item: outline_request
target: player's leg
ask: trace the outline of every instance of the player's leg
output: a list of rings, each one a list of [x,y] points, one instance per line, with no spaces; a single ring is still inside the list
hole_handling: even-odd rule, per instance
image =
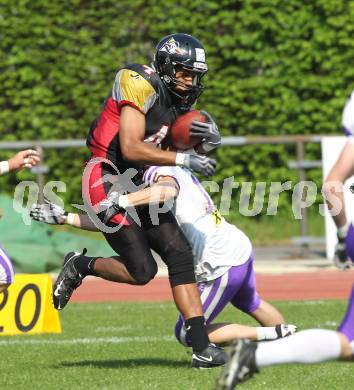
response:
[[[115,233],[105,234],[105,238],[119,256],[107,258],[86,256],[86,250],[82,253],[71,252],[65,256],[63,267],[54,285],[53,292],[53,298],[54,306],[58,309],[64,308],[71,296],[74,290],[80,286],[84,278],[89,275],[100,276],[106,279],[118,282],[134,284],[145,284],[154,277],[157,271],[157,266],[151,254],[144,230],[131,219],[126,220],[120,215],[113,212],[109,221],[103,221],[104,217],[101,212],[101,203],[107,203],[109,194],[114,182],[118,179],[115,171],[105,163],[92,163],[89,169],[85,170],[82,180],[82,191],[85,202],[100,219],[110,227],[121,226]],[[120,256],[125,256],[124,262]]]
[[[343,185],[346,180],[347,179],[354,174],[354,143],[347,142],[334,166],[332,168],[323,185],[323,191],[328,207],[328,209],[334,221],[337,228],[337,233],[338,243],[336,244],[334,261],[336,266],[341,269],[345,269],[351,267],[352,263],[348,260],[348,256],[350,257],[346,249],[346,244],[348,244],[347,236],[349,224],[346,217],[344,196],[343,191]]]
[[[231,302],[234,306],[253,317],[255,319],[262,325],[266,327],[276,326],[278,324],[284,324],[285,322],[283,317],[279,311],[275,307],[263,300],[261,300],[256,290],[256,279],[253,267],[254,257],[252,252],[249,259],[245,265],[247,265],[247,272],[244,277],[242,285],[234,296]]]
[[[107,276],[113,281],[121,282],[140,285],[145,285],[154,278],[158,270],[156,262],[152,255],[149,243],[146,236],[146,232],[132,220],[130,220],[130,225],[121,227],[117,232],[110,234],[104,234],[107,241],[115,252],[121,256],[112,258],[105,264],[106,259],[96,261],[94,269],[99,277]]]
[[[157,265],[151,253],[149,245],[146,238],[144,230],[132,220],[130,226],[122,226],[117,232],[109,234],[105,234],[106,239],[115,251],[122,256],[111,258],[98,258],[87,256],[83,253],[70,253],[66,256],[64,265],[53,287],[53,298],[54,306],[59,310],[63,309],[69,300],[74,290],[80,286],[84,278],[88,275],[93,275],[117,282],[128,283],[138,285],[144,285],[154,278],[157,272]]]
[[[301,363],[310,364],[339,359],[341,355],[342,345],[342,339],[340,334],[335,331],[320,329],[312,329],[302,331],[287,338],[273,341],[266,343],[259,343],[255,355],[257,368],[263,367],[276,364]]]
[[[347,337],[343,334],[339,332],[338,331],[338,335],[340,339],[341,345],[341,351],[339,359],[345,361],[349,361],[354,360],[354,341],[353,341],[350,343]]]
[[[350,349],[352,349],[352,353],[354,356],[354,285],[353,285],[350,297],[348,303],[346,313],[340,325],[337,330],[340,334],[344,335],[344,346],[346,346],[345,350],[342,357],[346,358],[350,357]],[[347,343],[349,346],[348,348]]]
[[[222,276],[212,281],[204,283],[200,283],[199,287],[203,309],[207,325],[208,336],[211,342],[219,344],[227,343],[237,338],[248,338],[252,340],[264,340],[275,339],[282,336],[280,332],[275,326],[267,327],[258,327],[246,326],[234,323],[211,323],[232,299],[234,298],[249,273],[250,264],[248,262],[243,265],[232,267]],[[185,324],[182,316],[180,316],[175,327],[175,333],[177,340],[186,346],[190,346],[190,340],[187,339]],[[258,305],[253,297],[252,302],[249,306],[252,309]]]
[[[0,246],[0,293],[6,290],[14,280],[14,270],[13,265],[10,259],[3,249]]]
[[[345,215],[344,198],[343,193],[338,186],[345,182],[345,180],[354,174],[354,144],[348,142],[344,147],[338,159],[325,180],[323,187],[324,192],[330,213],[331,213],[337,227],[340,228],[346,225],[347,220]],[[338,201],[341,206],[336,215],[331,211],[337,209],[334,206]]]
[[[319,329],[306,330],[282,339],[267,342],[253,343],[248,340],[239,340],[234,342],[230,349],[230,360],[218,379],[217,383],[216,390],[230,390],[235,388],[236,384],[243,382],[251,377],[263,367],[274,365],[297,363],[311,364],[340,359],[342,351],[342,341],[341,334],[334,331]]]
[[[185,323],[188,336],[190,338],[193,351],[192,366],[196,368],[208,368],[226,363],[227,356],[225,352],[209,344],[209,339],[207,334],[199,292],[195,280],[193,261],[193,256],[191,248],[183,233],[179,227],[172,213],[164,213],[159,215],[159,225],[154,225],[151,221],[146,207],[146,217],[143,224],[147,233],[150,245],[161,257],[168,267],[169,278],[174,300],[177,307],[180,312],[185,319]]]
[[[251,377],[259,368],[274,365],[296,363],[311,364],[334,360],[353,360],[354,354],[354,285],[349,300],[346,314],[337,332],[335,331],[319,329],[312,329],[303,331],[284,339],[255,344],[244,340],[239,340],[233,344],[230,350],[230,360],[218,380],[216,390],[224,390],[233,389],[235,385]]]
[[[233,289],[232,282],[235,278],[229,278],[229,271],[220,277],[212,281],[201,283],[198,286],[200,294],[200,298],[205,319],[207,325],[207,329],[209,329],[210,322],[221,312],[233,296]],[[186,346],[190,346],[190,340],[187,334],[186,329],[185,321],[183,316],[180,316],[175,327],[175,333],[177,340]],[[215,340],[211,341],[215,343]]]
[[[347,258],[348,256],[351,261],[353,266],[354,264],[354,226],[352,221],[349,225],[345,240],[345,246]]]
[[[107,258],[97,258],[92,266],[93,270],[93,275],[109,281],[120,283],[124,283],[128,284],[137,285],[142,284],[135,280],[129,272],[119,256],[114,256]]]
[[[285,322],[283,315],[272,305],[269,303],[261,299],[260,303],[258,308],[252,312],[247,313],[251,316],[261,324],[264,326],[274,326],[278,324],[284,324]]]

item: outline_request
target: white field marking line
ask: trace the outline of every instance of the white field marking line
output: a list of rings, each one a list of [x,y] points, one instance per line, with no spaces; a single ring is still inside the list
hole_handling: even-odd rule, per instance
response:
[[[119,332],[133,329],[133,327],[131,326],[108,326],[104,327],[99,327],[94,330],[96,334],[97,333],[100,333],[112,331],[113,332]]]
[[[127,303],[131,303],[132,305],[136,304],[140,305],[144,304],[143,307],[144,305],[143,310],[148,309],[154,309],[158,310],[163,309],[167,309],[174,308],[173,302],[168,302],[164,304],[158,304],[160,303],[152,304],[145,304],[142,302],[136,301],[138,302],[128,302],[127,300]],[[97,312],[99,302],[95,303],[74,302],[75,308],[75,310],[88,311],[93,311]],[[102,311],[113,310],[117,310],[117,307],[112,305],[102,305]]]
[[[302,300],[304,301],[299,300],[295,300],[289,299],[288,302],[291,302],[291,305],[297,305],[301,306],[308,305],[322,305],[327,303],[327,301],[321,300]]]
[[[21,337],[21,339],[11,340],[0,340],[0,346],[25,345],[64,345],[87,344],[100,344],[104,343],[109,344],[117,344],[135,342],[145,343],[146,342],[157,342],[164,341],[171,342],[171,341],[175,342],[175,338],[172,336],[152,337],[146,336],[137,336],[135,337],[115,337],[83,338],[54,340],[32,339],[28,339],[26,340]]]

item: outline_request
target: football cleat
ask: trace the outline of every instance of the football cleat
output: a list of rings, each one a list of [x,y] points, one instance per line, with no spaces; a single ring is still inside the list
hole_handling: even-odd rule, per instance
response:
[[[215,390],[231,390],[235,388],[237,384],[245,381],[253,376],[258,370],[255,363],[255,352],[258,345],[247,340],[239,339],[241,340],[234,341],[231,346],[229,359],[227,364],[217,380]]]
[[[277,338],[283,338],[289,336],[293,334],[297,331],[297,327],[295,325],[289,324],[279,324],[275,326],[275,329],[277,334]]]
[[[335,247],[334,262],[335,266],[339,269],[343,270],[350,269],[352,265],[352,261],[348,258],[346,248],[345,239],[342,239],[338,238],[338,242]]]
[[[84,249],[83,253],[71,252],[65,256],[63,266],[61,271],[53,287],[53,302],[54,306],[57,310],[61,310],[65,307],[69,300],[74,290],[81,285],[83,277],[78,271],[75,266],[74,262],[77,258],[86,253],[86,249]]]
[[[218,347],[214,344],[210,343],[204,350],[198,353],[194,352],[192,356],[192,368],[199,369],[207,369],[224,365],[228,361],[228,356],[226,352],[222,348]]]

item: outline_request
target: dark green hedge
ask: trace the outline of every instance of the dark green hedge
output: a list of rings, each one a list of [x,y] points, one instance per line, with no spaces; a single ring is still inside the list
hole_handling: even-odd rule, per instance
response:
[[[154,46],[163,35],[179,31],[193,34],[203,42],[207,50],[210,71],[205,80],[207,88],[198,104],[212,113],[224,135],[330,134],[340,132],[340,115],[346,96],[354,87],[354,2],[341,0],[266,0],[220,1],[184,0],[176,1],[138,0],[64,0],[60,1],[38,0],[0,1],[0,128],[1,140],[53,139],[60,138],[84,138],[91,121],[99,111],[102,102],[109,92],[117,68],[127,62],[150,62]],[[294,147],[266,145],[223,149],[217,153],[219,164],[217,179],[221,182],[223,177],[234,175],[236,180],[268,180],[283,181],[296,179],[296,172],[287,170],[287,161],[294,158]],[[67,200],[80,201],[80,174],[86,151],[69,150],[48,153],[46,162],[52,167],[47,179],[63,179],[68,185]],[[306,158],[319,158],[319,146],[308,145]],[[321,173],[313,170],[309,175],[320,183]],[[14,184],[14,178],[3,178],[3,183]],[[16,179],[30,178],[29,173],[21,173]],[[288,197],[282,200],[285,209],[289,201]]]

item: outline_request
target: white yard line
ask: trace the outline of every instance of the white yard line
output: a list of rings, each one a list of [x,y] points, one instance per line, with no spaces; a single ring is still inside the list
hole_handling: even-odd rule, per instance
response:
[[[65,339],[24,339],[22,336],[20,339],[16,339],[0,340],[0,346],[25,345],[68,345],[91,344],[117,344],[135,342],[133,343],[159,342],[164,341],[171,342],[171,341],[175,342],[175,338],[172,336],[151,337],[147,336],[138,336],[134,337],[101,337]]]

